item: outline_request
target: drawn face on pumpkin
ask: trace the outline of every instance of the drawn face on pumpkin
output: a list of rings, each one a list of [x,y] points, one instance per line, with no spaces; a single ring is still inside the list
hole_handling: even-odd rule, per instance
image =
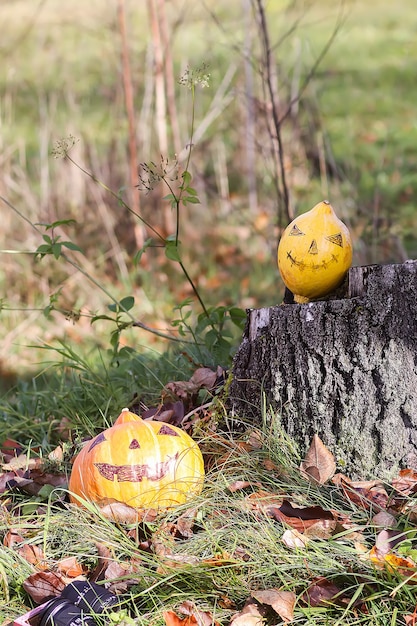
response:
[[[281,239],[278,250],[278,265],[283,281],[293,294],[309,299],[316,298],[326,295],[335,289],[342,281],[352,261],[352,247],[350,234],[346,226],[338,219],[329,203],[322,202],[308,212],[296,218],[285,230]]]
[[[75,459],[69,485],[69,491],[102,505],[114,502],[122,502],[134,508],[151,508],[168,507],[185,502],[190,495],[201,491],[204,468],[201,453],[197,445],[185,432],[177,428],[158,422],[140,420],[116,425],[99,434],[81,450],[80,454]]]

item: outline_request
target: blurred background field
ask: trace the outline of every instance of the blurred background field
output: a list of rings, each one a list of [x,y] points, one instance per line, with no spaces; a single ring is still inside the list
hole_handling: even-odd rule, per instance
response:
[[[273,136],[271,103],[265,84],[264,48],[259,26],[258,2],[246,0],[224,3],[219,0],[124,0],[74,0],[64,5],[56,0],[1,0],[0,5],[0,185],[2,228],[0,232],[1,339],[0,360],[4,379],[38,367],[44,353],[33,349],[63,338],[84,351],[108,344],[109,328],[106,321],[91,325],[89,315],[105,312],[110,299],[87,278],[61,259],[35,259],[33,253],[43,242],[39,225],[72,218],[76,223],[58,227],[56,232],[82,249],[68,254],[116,299],[135,297],[134,316],[151,327],[171,332],[175,306],[193,293],[176,267],[158,249],[148,249],[138,265],[132,261],[149,232],[109,192],[66,159],[52,156],[57,142],[72,135],[76,140],[70,158],[124,199],[167,237],[174,229],[173,213],[162,199],[167,189],[157,188],[149,194],[132,189],[131,171],[141,163],[177,157],[183,163],[190,137],[192,111],[190,91],[178,81],[187,68],[203,68],[210,74],[209,86],[196,89],[194,146],[190,169],[201,203],[186,206],[181,217],[181,236],[186,264],[207,305],[245,307],[272,306],[282,300],[283,288],[276,266],[278,236],[291,217],[312,207],[327,197],[354,234],[355,264],[399,262],[416,257],[417,120],[416,116],[417,16],[414,0],[355,2],[269,0],[264,5],[270,41],[271,70],[282,137],[284,174],[290,202],[284,206],[282,177]],[[123,64],[123,44],[128,47],[134,103],[135,159],[129,153],[129,119],[126,106],[126,68]],[[160,339],[135,327],[123,334],[122,341],[138,350],[142,346],[161,349]],[[63,313],[43,314],[52,297]]]

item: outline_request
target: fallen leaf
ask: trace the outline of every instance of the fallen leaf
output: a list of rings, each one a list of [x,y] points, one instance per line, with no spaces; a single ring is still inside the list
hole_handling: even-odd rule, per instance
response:
[[[287,529],[282,535],[281,539],[286,546],[290,548],[304,548],[308,542],[307,537],[303,534],[294,529]]]
[[[241,614],[243,615],[238,614],[230,623],[230,626],[261,626],[265,623],[261,616],[257,616],[253,614]]]
[[[264,623],[263,617],[258,605],[253,602],[254,601],[249,600],[241,611],[231,618],[230,626],[262,626]]]
[[[178,608],[179,612],[187,616],[191,617],[195,619],[198,626],[219,626],[218,621],[213,621],[213,617],[210,612],[199,609],[193,602],[189,601],[184,601]]]
[[[306,591],[303,594],[302,598],[308,605],[313,607],[320,606],[327,606],[333,604],[346,604],[346,599],[342,594],[341,590],[332,582],[324,577],[316,577]]]
[[[336,470],[336,463],[333,455],[324,444],[318,435],[314,435],[312,442],[304,460],[300,466],[300,471],[309,479],[320,484],[325,484],[334,474]]]
[[[268,589],[266,590],[259,590],[255,592],[252,592],[252,597],[262,604],[270,606],[281,618],[285,622],[291,622],[294,618],[294,608],[296,600],[296,596],[294,592],[280,590],[278,589]]]
[[[344,494],[350,501],[366,510],[377,507],[380,509],[385,509],[390,501],[388,494],[380,480],[360,481],[352,481],[346,476],[342,474],[336,474],[332,480],[334,484],[342,488]]]
[[[27,471],[27,470],[42,466],[44,462],[42,458],[30,458],[25,454],[21,454],[18,456],[12,458],[9,462],[2,465],[2,469],[6,471],[15,471],[23,469]]]
[[[384,510],[382,510],[372,517],[372,522],[375,526],[380,527],[386,529],[394,529],[397,525],[397,521],[394,515]]]
[[[4,535],[3,544],[7,547],[11,548],[27,561],[33,565],[37,569],[42,571],[48,568],[43,550],[36,545],[28,544],[25,540],[17,531],[11,530]]]
[[[310,526],[306,528],[305,532],[305,536],[312,539],[328,539],[334,535],[337,526],[337,522],[335,520],[321,519],[314,523]]]
[[[175,402],[165,402],[157,407],[153,407],[144,411],[142,414],[142,419],[150,419],[178,426],[182,423],[185,415],[185,408],[184,403],[181,399]]]
[[[178,398],[189,401],[203,388],[210,390],[214,388],[219,377],[219,372],[216,372],[206,367],[202,367],[197,369],[188,381],[175,381],[167,383],[164,388],[164,391],[169,393]]]
[[[57,446],[55,449],[48,454],[48,459],[52,461],[62,461],[64,455],[63,450],[61,446]]]
[[[23,581],[23,587],[33,600],[36,603],[40,604],[53,597],[60,595],[67,583],[67,581],[63,575],[55,572],[48,571],[46,572],[38,572],[31,575]]]
[[[399,472],[399,477],[392,479],[392,485],[394,489],[404,495],[409,495],[417,491],[417,471],[412,469],[404,469]]]
[[[264,459],[262,463],[266,470],[272,472],[282,473],[282,468],[279,467],[275,462],[270,459],[266,458],[268,459]]]
[[[142,566],[139,559],[132,558],[128,561],[121,561],[111,560],[108,564],[105,570],[105,580],[110,582],[108,589],[113,593],[125,593],[129,587],[137,583],[137,575]]]
[[[120,523],[132,524],[138,522],[138,511],[134,508],[128,505],[121,502],[112,502],[100,508],[100,511],[103,516],[112,521],[116,521]]]
[[[228,490],[232,493],[246,488],[252,485],[253,484],[249,481],[237,480],[232,483],[228,485]]]
[[[417,620],[417,604],[416,606],[413,613],[414,614],[404,615],[403,617],[407,626],[416,626]]]
[[[165,611],[163,614],[166,626],[198,626],[198,623],[195,617],[192,616],[186,617],[183,619],[177,616],[176,612],[170,611]]]
[[[85,574],[85,570],[81,564],[78,561],[75,556],[71,556],[73,557],[68,557],[61,560],[57,563],[57,567],[58,571],[64,575],[69,578],[75,578],[84,574]]]

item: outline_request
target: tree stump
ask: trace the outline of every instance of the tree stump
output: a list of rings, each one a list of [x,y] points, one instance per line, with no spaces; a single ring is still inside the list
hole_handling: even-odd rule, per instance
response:
[[[305,452],[314,434],[318,434],[335,456],[340,470],[354,478],[390,477],[401,467],[417,467],[417,261],[408,261],[402,264],[355,267],[350,269],[342,292],[329,299],[302,304],[288,304],[249,311],[243,339],[234,361],[230,398],[235,417],[260,421],[264,396],[287,433],[299,444],[301,453]]]

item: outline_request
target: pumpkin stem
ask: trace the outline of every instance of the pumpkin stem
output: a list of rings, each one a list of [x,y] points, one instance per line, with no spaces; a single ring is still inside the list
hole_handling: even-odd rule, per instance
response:
[[[128,422],[133,422],[142,421],[141,417],[131,412],[129,408],[123,408],[120,414],[116,420],[115,419],[114,425],[117,425],[122,424]]]

